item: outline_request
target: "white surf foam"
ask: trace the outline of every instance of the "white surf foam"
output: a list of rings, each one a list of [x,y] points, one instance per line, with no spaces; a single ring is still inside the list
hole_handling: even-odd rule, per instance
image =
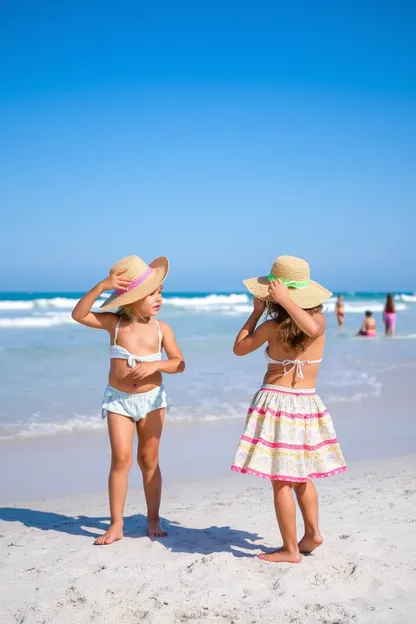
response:
[[[86,416],[78,415],[65,420],[56,422],[50,421],[39,422],[33,421],[25,425],[21,424],[17,425],[4,424],[0,426],[7,435],[0,435],[0,440],[4,441],[16,439],[46,437],[60,434],[90,432],[103,430],[107,427],[106,420],[99,416]],[[228,420],[243,417],[247,409],[247,405],[245,404],[238,408],[234,408],[228,413],[221,412],[217,414],[213,413],[198,414],[195,419],[195,410],[191,409],[182,411],[176,408],[172,408],[169,413],[169,423],[177,424],[194,422],[198,423]]]
[[[69,310],[73,309],[79,300],[76,298],[54,297],[56,298],[41,298],[28,301],[24,300],[8,300],[0,301],[0,311],[5,311],[40,310],[44,311],[46,309],[57,310],[55,309]],[[107,295],[102,294],[95,305],[97,308],[107,296]]]
[[[176,297],[164,298],[164,304],[188,308],[214,308],[235,306],[236,305],[249,303],[249,297],[245,294],[240,294],[220,295],[213,294],[202,297],[192,297],[188,298],[182,297]]]
[[[72,322],[68,312],[74,308],[78,300],[77,298],[56,297],[51,299],[41,298],[30,301],[16,300],[0,301],[0,328],[29,328],[54,327]],[[201,297],[164,297],[164,305],[169,308],[180,310],[186,313],[218,314],[222,316],[238,316],[249,314],[252,309],[252,299],[246,294],[237,294],[223,295],[211,294]],[[375,313],[382,313],[384,309],[384,301],[370,299],[356,302],[347,301],[344,305],[346,314],[364,314],[367,309]],[[395,302],[397,311],[402,311],[406,309],[406,303],[416,302],[416,295],[403,295],[400,301]],[[326,312],[333,313],[335,309],[335,298],[333,297],[324,305]],[[98,310],[102,302],[108,296],[104,293],[93,306],[93,310]],[[16,312],[16,316],[2,317],[1,313],[8,312]],[[19,317],[19,313],[27,311],[29,315]],[[66,313],[60,317],[59,312]]]
[[[49,436],[66,433],[94,431],[105,429],[106,425],[106,421],[99,416],[92,416],[88,417],[79,415],[60,422],[54,422],[50,421],[40,422],[34,421],[29,423],[21,429],[16,431],[18,425],[3,425],[5,431],[9,432],[9,435],[0,436],[0,440],[9,440],[19,438],[31,438]]]
[[[6,300],[4,301],[0,301],[0,310],[7,310],[5,311],[14,310],[29,310],[33,309],[34,305],[34,301],[20,301],[22,300],[12,301]]]
[[[360,314],[364,314],[368,310],[374,313],[383,312],[385,306],[384,302],[374,300],[370,300],[366,302],[354,303],[348,302],[344,303],[344,307],[345,313]],[[327,312],[335,312],[335,304],[330,301],[323,305]],[[406,310],[407,306],[403,303],[402,304],[398,303],[396,306],[396,311],[401,311]]]
[[[70,324],[75,322],[69,314],[49,314],[44,316],[30,316],[6,318],[0,318],[0,328],[37,328],[54,327],[62,325]]]

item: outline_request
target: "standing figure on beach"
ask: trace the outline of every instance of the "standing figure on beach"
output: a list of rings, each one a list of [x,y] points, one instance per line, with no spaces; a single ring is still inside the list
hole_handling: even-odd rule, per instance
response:
[[[372,315],[372,311],[365,311],[365,318],[361,327],[356,336],[375,337],[376,335],[376,322]]]
[[[336,305],[335,311],[337,320],[339,326],[343,326],[344,324],[344,318],[345,314],[344,309],[344,304],[343,295],[339,295],[337,300]]]
[[[162,383],[162,373],[178,374],[184,370],[184,360],[169,324],[155,320],[162,305],[162,285],[170,266],[166,257],[158,258],[148,265],[138,256],[129,256],[119,261],[111,268],[109,276],[91,289],[78,303],[72,313],[73,320],[92,328],[107,330],[110,336],[110,361],[109,384],[105,391],[101,413],[107,420],[111,449],[111,465],[109,477],[109,493],[111,525],[104,535],[97,538],[95,544],[106,545],[123,538],[123,514],[127,491],[128,475],[132,462],[133,437],[136,430],[139,444],[137,460],[142,473],[147,509],[149,537],[163,537],[167,534],[160,525],[159,511],[161,498],[162,480],[159,465],[159,447],[168,399]],[[95,313],[90,310],[102,293],[111,290],[116,291],[101,306],[102,310],[116,309],[116,312]],[[162,348],[169,359],[162,361]]]
[[[318,523],[318,495],[311,479],[330,476],[347,469],[329,413],[314,389],[324,349],[326,320],[322,312],[322,305],[332,294],[310,278],[309,264],[301,259],[289,256],[281,256],[274,262],[269,276],[249,279],[243,282],[255,297],[253,312],[237,336],[234,346],[234,354],[243,356],[266,344],[265,355],[268,366],[262,387],[253,397],[245,423],[245,428],[234,459],[232,470],[270,479],[273,487],[275,511],[284,546],[270,553],[258,555],[265,561],[299,563],[302,553],[310,553],[323,543]],[[304,535],[298,543],[296,527],[296,509],[293,492],[296,496],[304,521]],[[257,326],[265,310],[270,319]]]
[[[387,294],[385,307],[384,310],[383,318],[385,325],[385,336],[395,336],[396,311],[395,305],[392,294]]]

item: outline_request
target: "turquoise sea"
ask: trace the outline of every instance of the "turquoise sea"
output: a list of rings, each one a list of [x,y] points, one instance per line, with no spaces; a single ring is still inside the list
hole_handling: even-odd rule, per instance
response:
[[[21,293],[0,293],[0,370],[2,393],[0,405],[0,438],[3,444],[12,439],[99,430],[106,426],[100,416],[100,406],[108,370],[108,337],[106,333],[82,327],[72,321],[70,313],[81,293],[47,292]],[[232,353],[232,345],[236,334],[252,309],[251,297],[244,293],[189,293],[164,293],[164,304],[159,317],[172,325],[185,356],[187,365],[185,374],[165,378],[165,384],[174,403],[167,422],[178,426],[188,421],[217,421],[244,417],[248,402],[261,381],[265,367],[262,352],[243,358],[236,358]],[[319,379],[319,392],[330,407],[341,401],[358,401],[367,396],[379,395],[381,386],[379,372],[390,366],[405,367],[414,357],[416,333],[416,294],[410,292],[395,294],[398,317],[396,339],[383,338],[382,313],[386,293],[345,293],[346,325],[340,330],[336,325],[334,312],[335,298],[325,306],[328,317],[328,335],[326,351]],[[355,334],[367,309],[372,311],[378,324],[379,336],[376,340],[356,339]]]

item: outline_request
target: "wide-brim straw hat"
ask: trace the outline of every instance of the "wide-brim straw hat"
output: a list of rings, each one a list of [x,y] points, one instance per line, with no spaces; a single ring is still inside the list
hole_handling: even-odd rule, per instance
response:
[[[157,290],[163,282],[167,275],[169,270],[169,260],[165,257],[159,257],[153,261],[148,265],[138,256],[133,255],[124,258],[115,263],[110,270],[110,274],[116,271],[123,270],[127,270],[123,276],[132,280],[126,290],[115,291],[101,306],[101,309],[107,309],[114,308],[133,303],[147,296]]]
[[[310,266],[305,260],[291,256],[280,256],[275,261],[268,276],[252,278],[243,281],[248,290],[257,298],[266,301],[271,301],[273,300],[269,293],[269,287],[271,282],[277,279],[283,282],[287,286],[290,298],[302,308],[305,309],[313,308],[320,305],[326,301],[331,297],[332,293],[318,283],[310,279]]]

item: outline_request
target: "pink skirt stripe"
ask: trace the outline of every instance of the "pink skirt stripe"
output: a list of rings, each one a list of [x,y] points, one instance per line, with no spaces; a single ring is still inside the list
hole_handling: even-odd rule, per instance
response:
[[[257,407],[252,407],[254,408],[249,408],[248,413],[250,414],[255,412],[261,415],[265,415],[269,413],[276,417],[284,416],[285,417],[295,419],[307,419],[322,418],[328,414],[328,410],[324,410],[323,412],[309,413],[301,414],[303,413],[291,413],[280,410],[276,411],[269,407],[265,410]]]
[[[286,394],[292,394],[302,396],[312,396],[316,395],[316,391],[310,391],[299,389],[299,390],[287,388],[287,390],[282,389],[282,387],[277,388],[265,387],[261,387],[259,391],[260,392],[270,392]]]
[[[256,439],[247,436],[243,434],[241,439],[254,445],[259,443],[265,446],[272,448],[282,448],[292,450],[302,450],[313,451],[325,446],[333,444],[338,444],[337,438],[332,439],[323,441],[316,445],[300,445],[278,442],[270,442],[260,437]]]
[[[233,464],[231,467],[231,470],[245,474],[251,474],[262,478],[266,478],[271,480],[275,480],[291,482],[300,482],[304,483],[313,478],[323,478],[331,476],[343,472],[347,470],[347,466],[345,465],[335,469],[328,472],[310,474],[305,478],[281,475],[274,475],[268,474],[249,468],[241,468]]]
[[[252,474],[267,479],[303,483],[313,478],[321,478],[333,475],[346,470],[346,465],[329,412],[320,398],[312,388],[303,392],[284,387],[265,384],[254,396],[250,405],[243,432],[232,463],[232,470],[245,474]]]

